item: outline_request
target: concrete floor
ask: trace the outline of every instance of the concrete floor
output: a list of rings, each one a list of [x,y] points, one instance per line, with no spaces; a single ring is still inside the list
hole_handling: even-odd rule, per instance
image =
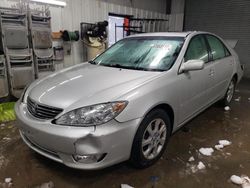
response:
[[[119,188],[121,183],[125,183],[137,188],[164,188],[168,187],[183,188],[195,187],[210,188],[230,188],[239,187],[232,184],[229,179],[232,174],[240,175],[244,174],[250,176],[250,143],[249,141],[250,131],[250,95],[250,80],[244,80],[236,91],[236,98],[241,97],[239,101],[232,101],[231,110],[227,112],[222,108],[215,104],[188,124],[189,132],[179,131],[174,134],[168,145],[167,150],[161,160],[153,166],[149,168],[141,170],[134,169],[126,163],[124,163],[99,171],[83,171],[71,169],[62,165],[47,159],[31,151],[21,140],[15,127],[16,122],[12,122],[0,127],[0,182],[3,182],[6,177],[12,177],[14,187],[21,188],[25,187],[32,188],[45,182],[52,181],[56,188],[69,188],[86,187],[90,188],[94,187],[99,188]],[[232,145],[228,146],[221,151],[215,151],[212,156],[208,157],[199,154],[198,149],[202,147],[213,147],[221,139],[227,139],[232,141]],[[192,172],[191,166],[198,163],[200,160],[206,165],[206,169]],[[188,164],[188,160],[192,155],[196,160]],[[152,176],[159,177],[155,184],[152,181]]]

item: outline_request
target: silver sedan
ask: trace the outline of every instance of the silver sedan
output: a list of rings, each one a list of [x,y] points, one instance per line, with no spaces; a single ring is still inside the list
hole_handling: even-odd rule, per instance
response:
[[[235,87],[243,75],[243,68],[235,51],[219,37],[213,34],[205,32],[182,32],[180,33],[158,33],[135,35],[119,41],[92,61],[80,64],[60,71],[32,83],[25,91],[15,107],[21,137],[29,147],[42,155],[71,167],[82,169],[100,169],[127,160],[137,167],[142,168],[150,166],[158,160],[164,152],[170,136],[187,122],[214,103],[218,101],[228,106],[233,97]]]

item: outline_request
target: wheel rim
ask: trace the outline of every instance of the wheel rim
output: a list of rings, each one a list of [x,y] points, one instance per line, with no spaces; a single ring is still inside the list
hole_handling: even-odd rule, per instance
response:
[[[147,127],[144,132],[142,140],[142,152],[145,158],[150,160],[153,159],[159,155],[163,148],[165,143],[167,131],[165,122],[162,119],[158,118],[159,119],[155,119],[149,123]]]
[[[231,102],[232,98],[233,98],[234,90],[234,83],[235,82],[231,81],[227,92],[227,97],[226,98],[228,103]]]

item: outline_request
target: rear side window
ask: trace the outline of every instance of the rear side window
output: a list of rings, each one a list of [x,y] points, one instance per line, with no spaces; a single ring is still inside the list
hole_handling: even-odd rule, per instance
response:
[[[208,62],[208,51],[204,37],[202,35],[198,35],[198,36],[193,37],[190,42],[184,58],[185,60],[185,62],[189,60],[195,60],[199,59],[205,61],[203,62]]]
[[[207,35],[206,37],[207,37],[208,42],[211,49],[211,51],[213,59],[214,60],[220,59],[230,55],[230,53],[223,43],[216,37],[211,35]]]

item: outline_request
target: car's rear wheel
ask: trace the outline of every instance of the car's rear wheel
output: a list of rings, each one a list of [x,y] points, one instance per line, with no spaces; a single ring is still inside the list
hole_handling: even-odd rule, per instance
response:
[[[224,106],[228,106],[232,100],[234,95],[236,83],[236,79],[234,78],[231,80],[226,93],[223,99],[222,98],[222,102]]]
[[[135,136],[132,148],[130,161],[131,161],[134,166],[138,168],[145,168],[151,165],[157,161],[162,155],[166,147],[169,138],[171,134],[171,124],[169,118],[167,114],[164,110],[160,109],[156,109],[152,111],[143,119],[143,120],[139,127]]]

